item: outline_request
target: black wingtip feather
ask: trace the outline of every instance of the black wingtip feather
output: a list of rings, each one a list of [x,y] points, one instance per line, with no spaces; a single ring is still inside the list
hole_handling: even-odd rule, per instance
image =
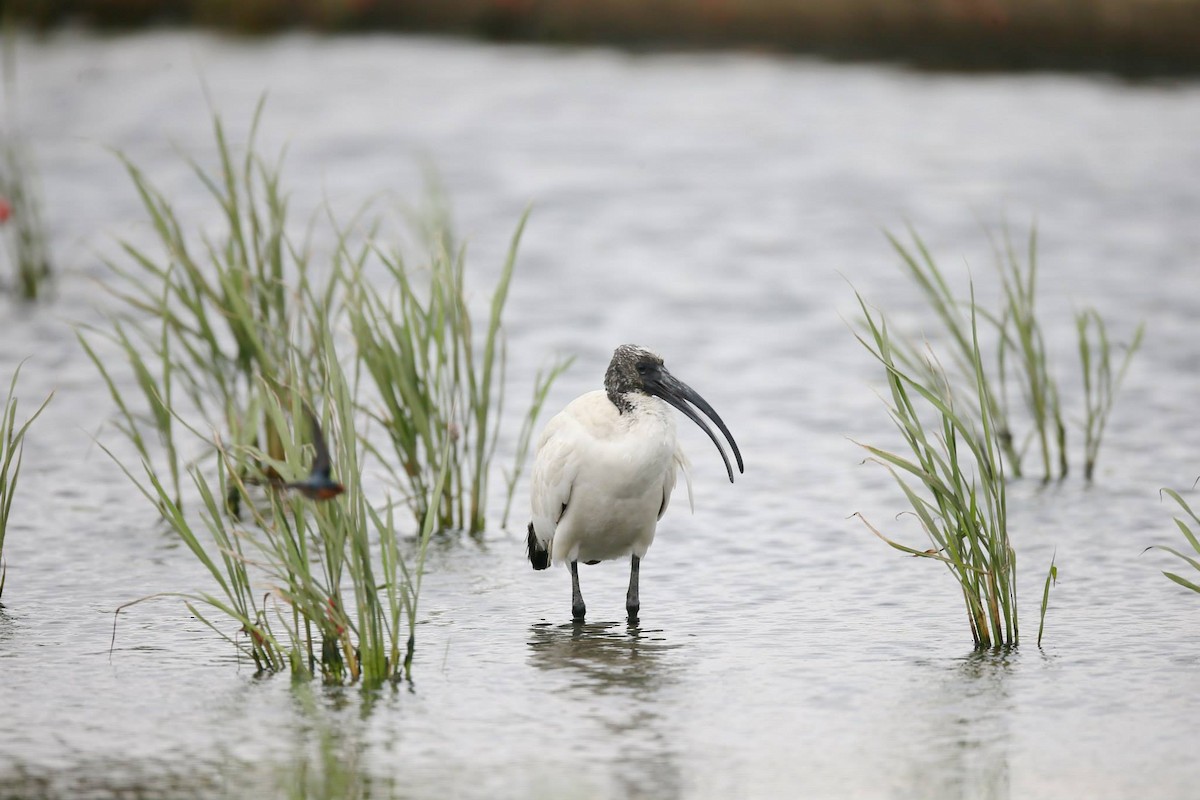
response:
[[[535,533],[533,524],[531,521],[528,526],[527,549],[527,553],[532,566],[534,570],[543,570],[549,567],[550,563],[549,553],[547,549],[542,547]]]

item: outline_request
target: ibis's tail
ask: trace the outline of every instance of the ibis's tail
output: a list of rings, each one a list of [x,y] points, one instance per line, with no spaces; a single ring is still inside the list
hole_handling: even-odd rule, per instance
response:
[[[550,563],[550,555],[548,549],[540,543],[535,533],[534,527],[531,521],[528,527],[527,552],[529,559],[534,570],[543,570],[549,567]]]

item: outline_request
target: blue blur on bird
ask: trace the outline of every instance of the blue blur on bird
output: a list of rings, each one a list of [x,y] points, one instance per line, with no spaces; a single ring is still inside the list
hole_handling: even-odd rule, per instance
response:
[[[310,499],[321,501],[332,499],[344,492],[344,486],[332,479],[331,472],[332,468],[330,455],[318,419],[307,403],[303,403],[304,411],[310,422],[315,455],[310,473],[304,480],[286,483],[287,488],[294,489]]]
[[[528,528],[527,554],[535,571],[557,564],[568,564],[572,579],[572,618],[582,622],[587,611],[579,587],[578,565],[631,556],[631,567],[626,606],[629,622],[636,623],[640,607],[638,585],[640,562],[653,541],[657,523],[667,509],[679,469],[683,471],[691,504],[691,484],[688,461],[678,441],[671,405],[701,427],[718,448],[732,484],[735,475],[722,443],[697,412],[704,412],[728,441],[740,472],[745,472],[738,446],[720,416],[697,392],[671,374],[657,353],[628,343],[617,348],[607,369],[603,388],[579,396],[548,422],[538,442],[531,479],[531,521]]]

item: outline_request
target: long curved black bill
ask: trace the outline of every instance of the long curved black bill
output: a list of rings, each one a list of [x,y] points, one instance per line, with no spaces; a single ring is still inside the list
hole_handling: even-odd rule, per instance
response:
[[[734,482],[734,474],[728,457],[718,438],[692,407],[692,404],[710,418],[729,442],[736,460],[739,473],[744,473],[744,464],[737,445],[732,435],[723,421],[707,401],[689,386],[676,378],[663,368],[658,383],[652,390],[656,394],[677,409],[703,429],[717,447],[725,464],[730,482]]]

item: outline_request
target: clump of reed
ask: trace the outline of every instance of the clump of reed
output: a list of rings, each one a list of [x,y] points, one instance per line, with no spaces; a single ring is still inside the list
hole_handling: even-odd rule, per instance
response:
[[[993,243],[1002,292],[1001,307],[992,311],[956,297],[919,235],[910,230],[913,243],[911,250],[891,234],[887,235],[905,268],[924,294],[951,343],[958,380],[979,384],[983,402],[997,427],[999,445],[1012,475],[1018,478],[1025,474],[1024,458],[1035,448],[1044,481],[1065,478],[1069,473],[1068,434],[1059,386],[1050,362],[1043,329],[1037,313],[1037,229],[1033,229],[1023,259],[1006,233],[1001,244]],[[1084,477],[1092,481],[1102,439],[1117,393],[1144,335],[1144,324],[1137,327],[1118,366],[1103,318],[1092,308],[1075,315],[1083,391]],[[975,313],[991,325],[996,335],[995,354],[987,360],[993,365],[977,380],[973,366],[968,317]],[[908,345],[901,356],[908,366],[921,371],[923,361]],[[1009,397],[1014,383],[1020,406]],[[1015,429],[1024,422],[1029,428],[1022,436]]]
[[[41,210],[40,199],[35,186],[36,174],[30,150],[15,121],[14,85],[16,68],[16,51],[10,26],[5,25],[2,53],[6,108],[6,120],[0,140],[0,237],[5,240],[6,255],[12,278],[0,285],[20,300],[32,302],[45,297],[54,277]]]
[[[1036,311],[1037,250],[1035,228],[1030,234],[1024,264],[1006,234],[1002,247],[997,245],[997,262],[1005,301],[998,315],[991,316],[998,333],[997,368],[1002,386],[1006,389],[1011,374],[1007,367],[1010,352],[1014,354],[1014,371],[1027,414],[1033,423],[1030,438],[1036,438],[1044,479],[1049,480],[1057,467],[1057,477],[1062,478],[1068,474],[1067,438],[1057,383],[1048,365],[1047,350],[1043,333]],[[1015,473],[1020,475],[1020,454],[1014,462]]]
[[[7,258],[12,278],[3,285],[10,293],[21,300],[32,302],[45,297],[54,277],[38,196],[33,186],[33,170],[27,148],[19,139],[7,137],[0,147],[0,234],[6,241]]]
[[[280,453],[279,433],[262,416],[248,417],[264,385],[278,389],[283,367],[293,350],[315,352],[302,311],[311,309],[297,293],[308,290],[308,299],[327,298],[333,283],[317,296],[309,283],[309,256],[286,238],[287,200],[279,187],[279,164],[269,164],[257,155],[254,145],[262,110],[261,103],[252,122],[244,160],[235,160],[219,116],[212,121],[219,162],[216,176],[193,161],[193,170],[218,206],[223,232],[198,238],[176,215],[168,198],[160,193],[134,163],[121,158],[142,202],[162,250],[161,255],[124,243],[125,263],[108,262],[114,281],[110,290],[120,304],[107,329],[87,329],[90,333],[109,340],[126,358],[150,414],[137,413],[107,363],[81,333],[79,339],[107,385],[119,413],[117,424],[145,462],[153,462],[150,434],[156,435],[169,473],[174,503],[181,504],[182,455],[176,441],[178,423],[172,410],[185,401],[211,427],[235,437],[235,445],[260,443],[276,457]]]
[[[1088,308],[1076,313],[1078,344],[1083,380],[1085,410],[1084,421],[1084,459],[1085,479],[1092,480],[1103,436],[1116,396],[1134,355],[1140,347],[1144,334],[1144,323],[1138,326],[1119,363],[1114,370],[1113,348],[1108,337],[1104,319],[1093,309]]]
[[[360,477],[365,445],[352,429],[356,408],[352,389],[338,366],[331,337],[325,341],[326,399],[323,421],[333,465],[345,491],[336,499],[318,503],[286,488],[306,475],[314,430],[306,420],[310,405],[294,391],[283,397],[263,387],[260,409],[279,435],[279,458],[251,444],[230,447],[214,436],[217,459],[213,470],[192,464],[187,471],[202,505],[198,514],[185,514],[152,469],[144,464],[142,476],[126,472],[161,510],[168,525],[209,572],[220,591],[163,593],[182,598],[193,614],[250,658],[261,672],[285,671],[335,684],[360,682],[365,688],[411,676],[418,605],[427,547],[434,530],[440,491],[436,491],[415,541],[405,545],[398,539],[392,504],[378,510],[369,502]],[[227,498],[234,494],[241,500],[244,522],[227,513]],[[213,618],[213,611],[236,624],[231,631]]]
[[[932,352],[916,353],[909,350],[903,358],[882,314],[876,316],[856,292],[866,328],[855,336],[884,368],[889,392],[885,404],[907,447],[907,455],[864,444],[871,460],[885,467],[897,481],[932,545],[929,549],[908,546],[888,537],[863,518],[869,529],[890,546],[913,556],[937,560],[945,565],[960,585],[975,646],[983,649],[1020,642],[1016,600],[1016,555],[1008,539],[1006,487],[1000,435],[986,389],[975,313],[971,312],[965,354],[974,373],[973,391],[958,390]],[[920,369],[909,366],[913,358],[921,358]]]
[[[7,528],[18,483],[23,456],[25,434],[31,425],[46,407],[52,398],[53,393],[18,427],[17,422],[18,401],[16,390],[21,368],[18,364],[11,379],[0,419],[0,597],[2,597],[6,576],[6,570],[3,560],[3,552]]]
[[[1186,563],[1200,574],[1200,539],[1197,534],[1200,529],[1200,518],[1179,492],[1165,487],[1161,492],[1173,499],[1185,516],[1174,518],[1176,525],[1196,555],[1192,557],[1172,547],[1164,545],[1153,545],[1145,550],[1158,549],[1170,553]],[[1173,582],[1200,594],[1200,576],[1190,580],[1175,573],[1163,570],[1163,574]]]
[[[214,592],[169,592],[251,658],[258,668],[370,685],[409,674],[426,547],[432,534],[469,514],[473,531],[485,523],[486,478],[499,429],[504,360],[500,319],[516,255],[511,250],[495,294],[480,359],[464,292],[461,254],[450,271],[435,269],[424,287],[397,256],[385,259],[370,237],[377,224],[341,229],[328,213],[335,245],[320,271],[308,246],[298,246],[288,237],[287,198],[280,185],[280,166],[260,159],[254,148],[261,103],[243,157],[235,159],[219,118],[213,118],[218,158],[216,175],[192,165],[220,208],[221,232],[197,236],[134,164],[124,162],[154,227],[161,253],[125,245],[123,262],[111,262],[119,305],[107,328],[82,329],[78,338],[106,382],[117,409],[117,425],[142,462],[139,470],[122,466],[219,586]],[[345,491],[331,501],[315,502],[283,490],[303,476],[309,444],[321,430],[329,432],[329,455]],[[395,461],[368,441],[364,429],[381,421],[395,440],[403,436],[392,423],[398,417],[421,420],[411,428],[420,446]],[[367,262],[380,257],[401,304],[390,310]],[[416,511],[416,537],[404,545],[398,538],[396,509]],[[382,468],[383,502],[368,499],[364,478],[369,466]],[[123,357],[136,390],[99,348],[100,340]],[[199,500],[197,509],[184,510],[185,494]],[[224,629],[214,611],[236,627]],[[540,404],[525,419],[532,426]]]
[[[364,279],[361,269],[346,277],[351,292],[344,309],[357,344],[358,357],[383,408],[376,416],[386,430],[407,482],[409,506],[418,520],[426,518],[430,488],[445,467],[447,474],[437,521],[439,529],[462,529],[474,534],[484,529],[488,483],[503,411],[506,354],[502,337],[501,317],[514,270],[516,255],[526,216],[519,221],[492,294],[482,342],[477,344],[465,280],[465,250],[456,244],[445,214],[438,213],[425,225],[426,259],[417,272],[428,275],[426,286],[415,286],[410,276],[414,272],[401,253],[377,251],[391,281],[391,292],[385,293],[375,281]],[[528,452],[528,441],[550,385],[570,362],[562,361],[536,376],[532,400],[524,417],[515,466],[506,477],[507,505],[511,504],[517,476]]]
[[[1014,444],[1007,406],[1002,392],[993,385],[993,381],[988,372],[982,369],[976,377],[976,346],[973,337],[969,336],[965,314],[978,310],[973,308],[966,309],[950,288],[932,256],[920,238],[910,230],[914,242],[911,250],[890,233],[885,234],[901,258],[901,262],[922,292],[949,337],[951,345],[951,357],[959,375],[978,384],[981,400],[989,417],[995,421],[999,445],[1015,475],[1020,476],[1021,458]],[[903,340],[897,354],[908,368],[923,374],[924,380],[936,382],[941,378],[929,370],[927,359],[909,342]]]
[[[893,338],[881,314],[877,319],[859,295],[866,333],[855,335],[885,367],[891,398],[888,408],[912,455],[905,456],[864,444],[872,460],[884,465],[897,480],[934,547],[923,550],[898,543],[867,523],[871,530],[896,550],[944,562],[961,585],[975,642],[980,648],[1018,643],[1015,555],[1008,541],[1005,470],[1021,477],[1024,457],[1035,447],[1046,482],[1069,474],[1067,432],[1058,384],[1049,365],[1048,349],[1037,312],[1037,230],[1033,230],[1023,259],[1006,234],[1002,246],[993,242],[1001,286],[1001,304],[993,311],[977,304],[973,282],[968,299],[958,299],[922,239],[910,228],[911,248],[889,233],[888,238],[943,328],[953,368],[948,371],[931,347]],[[1084,475],[1090,482],[1116,394],[1142,339],[1145,327],[1140,324],[1118,365],[1102,317],[1092,308],[1075,315],[1083,386]],[[1041,643],[1051,587],[1057,580],[1058,567],[1052,558],[1043,589],[1037,641]],[[979,320],[985,321],[994,337],[994,355],[986,355],[979,336]],[[1017,407],[1009,396],[1014,384],[1021,399]],[[1029,431],[1019,437],[1013,429],[1024,421]]]

